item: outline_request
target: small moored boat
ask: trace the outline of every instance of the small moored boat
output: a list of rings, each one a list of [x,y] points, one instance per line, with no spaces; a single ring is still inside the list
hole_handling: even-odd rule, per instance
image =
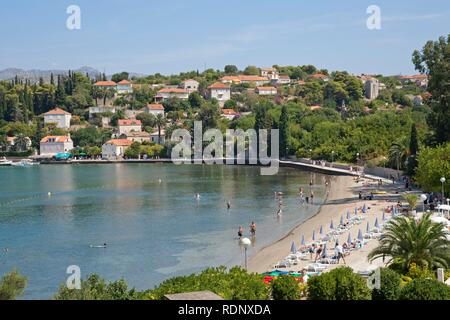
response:
[[[12,165],[12,161],[6,159],[6,157],[2,157],[1,159],[0,157],[0,166],[10,166]]]
[[[17,167],[32,167],[40,164],[38,162],[34,162],[30,159],[22,159],[22,160],[18,162],[14,162],[10,165]]]

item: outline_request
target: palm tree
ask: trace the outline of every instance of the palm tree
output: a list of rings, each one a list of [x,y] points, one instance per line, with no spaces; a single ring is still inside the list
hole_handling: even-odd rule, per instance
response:
[[[26,151],[28,148],[29,142],[29,138],[22,134],[18,134],[15,138],[14,141],[14,150],[17,151]]]
[[[390,148],[389,153],[389,158],[391,162],[391,163],[395,163],[398,171],[401,169],[401,164],[405,161],[409,154],[409,149],[402,144],[404,143],[393,143]]]
[[[162,114],[158,114],[156,118],[156,123],[155,121],[157,128],[158,126],[158,144],[161,144],[161,128],[165,126],[166,122],[166,120]]]
[[[447,238],[446,233],[442,224],[431,221],[431,213],[426,213],[419,222],[410,217],[400,217],[396,218],[387,224],[385,231],[380,241],[380,245],[368,254],[369,262],[381,257],[384,259],[388,257],[387,265],[395,260],[400,261],[404,270],[408,270],[409,266],[413,263],[423,268],[448,268],[450,265],[450,242]]]

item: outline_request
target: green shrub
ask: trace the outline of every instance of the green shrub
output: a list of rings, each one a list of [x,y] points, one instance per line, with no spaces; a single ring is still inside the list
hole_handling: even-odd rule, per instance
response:
[[[32,155],[33,154],[33,150],[29,150],[27,151],[16,151],[0,152],[0,157],[20,157],[18,158],[24,157],[28,157]]]
[[[361,277],[353,272],[351,268],[338,268],[331,271],[312,278],[308,282],[308,290],[309,294],[308,299],[311,300],[371,300],[371,292],[367,285],[366,281]]]
[[[396,272],[390,269],[386,268],[380,269],[381,277],[381,284],[380,289],[376,289],[372,290],[372,300],[397,300],[400,290],[401,280],[401,276]]]
[[[285,276],[281,276],[274,280],[271,285],[272,291],[272,298],[275,300],[300,300],[301,296],[299,284],[293,277],[286,275]]]
[[[412,281],[404,286],[401,290],[399,300],[450,300],[450,287],[443,283],[430,279],[425,279],[417,278]]]
[[[27,285],[28,281],[26,277],[20,274],[17,270],[13,270],[13,271],[4,275],[0,280],[0,300],[14,300],[23,294]]]
[[[193,274],[189,276],[182,276],[169,279],[165,281],[154,289],[146,292],[146,298],[153,300],[162,300],[166,294],[172,294],[207,290],[215,293],[227,300],[269,300],[269,287],[265,284],[261,275],[248,273],[244,269],[237,267],[231,268],[228,272],[226,267],[221,266],[217,268],[209,268],[197,275]]]

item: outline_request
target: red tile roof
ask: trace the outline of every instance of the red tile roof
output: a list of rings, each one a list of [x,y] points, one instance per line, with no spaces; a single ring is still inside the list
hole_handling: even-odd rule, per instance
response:
[[[115,82],[111,81],[99,81],[95,83],[94,86],[116,86],[117,84]]]
[[[309,78],[319,79],[323,79],[328,78],[328,76],[323,74],[317,73],[309,76],[311,77]]]
[[[70,138],[69,136],[47,136],[43,138],[42,138],[40,142],[41,143],[49,143],[50,138],[55,140],[51,143],[62,143],[67,142],[71,139]]]
[[[133,142],[127,139],[114,139],[107,141],[106,144],[112,144],[118,146],[130,146]]]
[[[147,107],[150,110],[164,110],[164,106],[161,104],[148,104]]]
[[[208,87],[208,89],[230,89],[230,86],[229,85],[218,82],[217,82],[213,84]]]
[[[159,89],[158,93],[189,93],[188,91],[183,89],[177,88],[164,88],[160,90]]]
[[[51,110],[44,114],[45,115],[72,115],[68,112],[67,112],[64,110],[60,108],[56,108],[52,110]]]
[[[240,114],[235,111],[236,110],[230,109],[222,109],[222,114],[227,115],[238,115]]]
[[[270,86],[263,86],[255,88],[259,91],[276,91],[278,90],[274,87]]]
[[[121,119],[119,120],[118,121],[118,125],[121,126],[141,126],[142,124],[143,123],[139,120],[129,120]]]
[[[130,85],[131,83],[131,82],[127,80],[123,80],[119,82],[116,84],[123,85]]]

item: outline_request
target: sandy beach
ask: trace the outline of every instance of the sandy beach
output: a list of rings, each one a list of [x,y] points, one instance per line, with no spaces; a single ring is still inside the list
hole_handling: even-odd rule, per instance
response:
[[[354,214],[355,207],[360,208],[365,205],[369,208],[361,224],[352,226],[347,232],[337,237],[341,244],[347,241],[349,232],[354,240],[357,236],[359,229],[365,234],[367,222],[373,227],[376,219],[381,223],[383,210],[397,202],[404,191],[403,186],[384,180],[381,187],[373,180],[364,178],[357,182],[354,177],[344,176],[339,176],[333,179],[326,202],[317,214],[297,227],[281,239],[259,251],[250,257],[248,265],[249,271],[260,273],[273,270],[275,264],[289,255],[292,241],[300,248],[300,238],[304,235],[306,243],[311,241],[314,229],[317,237],[319,233],[320,226],[323,226],[325,235],[329,230],[331,219],[336,227],[339,223],[341,216],[345,219],[348,211]],[[361,249],[353,252],[345,258],[347,266],[351,267],[355,272],[371,270],[384,264],[380,261],[368,262],[367,255],[378,244],[377,240],[373,239]],[[376,195],[373,200],[359,200],[358,194],[361,190],[364,194],[381,190],[386,194]],[[300,271],[313,261],[307,259],[290,268],[281,270],[292,271]],[[330,241],[327,245],[329,254],[333,254],[334,242]],[[340,266],[345,266],[342,260],[339,265],[330,265],[330,269]]]

